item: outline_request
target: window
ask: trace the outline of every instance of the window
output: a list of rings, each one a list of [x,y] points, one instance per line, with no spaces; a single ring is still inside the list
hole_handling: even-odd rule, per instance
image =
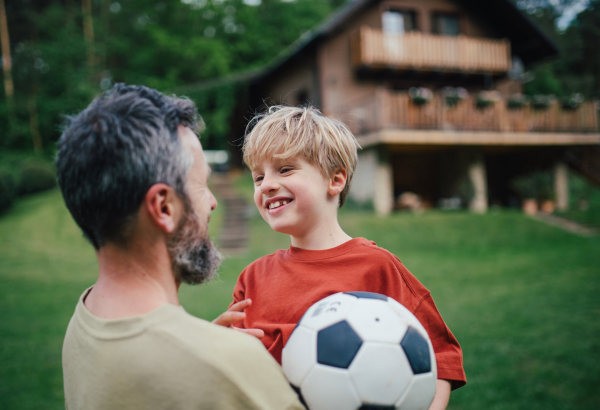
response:
[[[432,33],[437,34],[452,36],[460,35],[460,27],[459,16],[455,14],[435,13],[432,20]]]
[[[404,32],[416,30],[416,14],[414,11],[410,11],[388,10],[383,13],[382,18],[382,25],[384,33],[395,34],[403,34]]]

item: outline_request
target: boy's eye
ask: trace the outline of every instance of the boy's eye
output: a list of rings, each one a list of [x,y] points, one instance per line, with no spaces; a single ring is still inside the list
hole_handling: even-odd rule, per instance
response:
[[[256,183],[262,181],[263,177],[262,175],[258,175],[254,177],[254,182]]]
[[[283,173],[285,173],[290,171],[293,169],[290,167],[283,167],[280,172]]]

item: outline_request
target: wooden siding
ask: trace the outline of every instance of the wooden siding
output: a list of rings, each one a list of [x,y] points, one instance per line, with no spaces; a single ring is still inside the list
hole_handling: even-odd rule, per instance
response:
[[[428,71],[466,72],[499,74],[507,72],[511,67],[511,57],[510,42],[505,39],[500,40],[463,36],[448,36],[423,33],[415,31],[406,33],[401,35],[384,33],[380,30],[364,26],[351,35],[352,62],[355,67],[410,69]]]
[[[544,133],[599,133],[598,102],[585,102],[576,110],[563,110],[558,102],[544,110],[537,110],[529,106],[518,109],[509,109],[505,100],[501,100],[485,108],[478,108],[473,95],[451,107],[447,106],[442,95],[434,94],[432,100],[422,105],[414,104],[406,92],[393,92],[380,89],[374,96],[361,101],[333,110],[330,114],[344,121],[356,135],[389,128],[413,130],[474,131],[491,131],[509,133],[539,132]]]

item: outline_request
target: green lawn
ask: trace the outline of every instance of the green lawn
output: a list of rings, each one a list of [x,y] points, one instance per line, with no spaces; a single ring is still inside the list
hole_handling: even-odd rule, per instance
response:
[[[350,235],[370,238],[399,256],[404,263],[431,291],[442,315],[463,347],[465,368],[469,384],[452,394],[450,409],[599,409],[600,403],[600,238],[577,237],[510,211],[494,212],[484,215],[430,212],[421,215],[401,214],[380,218],[364,213],[342,211],[341,222]],[[11,211],[0,218],[0,409],[64,409],[61,367],[61,346],[66,327],[80,293],[94,282],[97,270],[93,249],[84,240],[68,214],[56,190],[20,200]],[[229,258],[224,262],[219,281],[202,287],[183,287],[180,293],[182,303],[191,313],[210,320],[227,307],[237,275],[252,260],[290,244],[286,236],[272,232],[258,216],[252,220],[251,248],[246,255]],[[211,223],[218,229],[223,214],[218,211]]]

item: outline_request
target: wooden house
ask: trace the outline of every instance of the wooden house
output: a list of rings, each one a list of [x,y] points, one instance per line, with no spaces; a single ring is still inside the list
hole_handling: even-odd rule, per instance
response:
[[[524,105],[519,98],[522,88],[524,65],[557,55],[558,49],[552,40],[508,0],[353,0],[315,30],[304,35],[279,59],[252,78],[246,97],[241,99],[236,118],[247,118],[248,107],[258,109],[264,102],[293,105],[310,103],[320,108],[324,114],[344,121],[357,136],[362,148],[350,196],[356,202],[372,202],[376,211],[385,215],[397,206],[397,197],[406,192],[417,194],[425,204],[451,206],[461,204],[483,213],[490,204],[507,205],[516,200],[510,181],[515,177],[536,169],[554,169],[557,206],[564,209],[568,203],[567,174],[569,153],[581,156],[576,148],[600,145],[597,102],[585,102],[571,109],[564,108],[560,101],[544,100]],[[232,131],[237,139],[244,131],[241,121]]]

